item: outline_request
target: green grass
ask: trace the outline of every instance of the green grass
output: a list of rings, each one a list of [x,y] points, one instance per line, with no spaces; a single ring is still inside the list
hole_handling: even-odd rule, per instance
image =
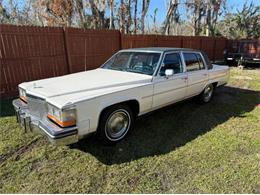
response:
[[[260,193],[260,125],[259,121],[260,109],[258,105],[260,101],[260,70],[240,70],[232,68],[230,80],[228,86],[220,88],[216,91],[213,101],[209,104],[201,105],[192,100],[186,101],[154,112],[138,119],[135,130],[125,140],[114,146],[102,146],[93,136],[73,145],[60,147],[49,144],[43,137],[33,134],[23,134],[23,130],[17,125],[12,109],[11,101],[1,100],[0,137],[0,193],[96,193],[222,193]]]

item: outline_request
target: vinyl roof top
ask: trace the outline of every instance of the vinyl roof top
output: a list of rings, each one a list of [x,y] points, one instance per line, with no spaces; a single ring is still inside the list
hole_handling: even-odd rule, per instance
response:
[[[166,47],[147,47],[143,48],[134,48],[124,49],[120,51],[134,51],[132,50],[139,51],[147,51],[160,52],[175,51],[198,51],[198,50],[187,48],[182,48]]]

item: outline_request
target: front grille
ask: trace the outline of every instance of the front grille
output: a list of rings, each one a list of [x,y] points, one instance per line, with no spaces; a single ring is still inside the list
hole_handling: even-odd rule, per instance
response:
[[[31,115],[37,118],[42,119],[47,116],[47,105],[45,100],[35,96],[28,95],[28,108]]]

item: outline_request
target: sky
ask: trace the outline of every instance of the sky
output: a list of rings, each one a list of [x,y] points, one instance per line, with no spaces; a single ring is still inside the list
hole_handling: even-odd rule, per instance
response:
[[[151,0],[149,9],[148,14],[153,15],[154,10],[157,8],[158,8],[157,18],[158,22],[158,23],[162,23],[164,21],[166,14],[167,11],[166,8],[165,0]],[[236,12],[237,9],[240,10],[242,9],[244,2],[249,2],[247,3],[253,2],[254,5],[260,5],[260,0],[226,0],[227,6],[228,11],[232,12]],[[186,10],[183,4],[182,6],[181,4],[180,11],[181,18],[185,18],[186,16]],[[184,0],[180,0],[181,3]]]
[[[164,20],[166,15],[167,10],[166,5],[166,0],[150,0],[150,4],[147,16],[148,17],[148,21],[151,22],[152,21],[150,15],[153,15],[154,11],[157,7],[158,10],[157,15],[157,23],[161,24]],[[256,5],[259,5],[260,7],[260,0],[226,0],[227,8],[228,11],[232,12],[236,12],[237,8],[238,10],[242,9],[244,2],[249,2],[247,3],[253,2],[255,6]],[[182,19],[185,19],[186,17],[186,9],[184,5],[180,5],[179,10],[180,15]],[[19,7],[24,5],[25,0],[14,0],[18,5]],[[142,0],[138,0],[139,4],[139,9],[138,11],[139,13],[142,6],[141,4]],[[9,0],[0,0],[1,1],[3,1],[3,4],[7,4]],[[184,2],[186,0],[179,0],[180,2]],[[114,0],[117,2],[119,2],[119,0]]]

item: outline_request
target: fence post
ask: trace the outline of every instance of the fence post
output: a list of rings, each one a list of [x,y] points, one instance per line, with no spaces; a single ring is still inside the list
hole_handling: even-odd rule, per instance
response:
[[[201,36],[200,39],[200,45],[199,49],[202,50],[202,43],[203,41]]]
[[[216,37],[213,37],[214,41],[213,48],[213,62],[215,62],[216,56],[215,57],[216,53]]]
[[[123,36],[120,30],[119,32],[119,50],[123,49]]]
[[[68,36],[68,32],[67,27],[64,27],[63,30],[64,43],[65,53],[67,65],[68,74],[72,73],[71,65],[71,61],[69,47]]]

